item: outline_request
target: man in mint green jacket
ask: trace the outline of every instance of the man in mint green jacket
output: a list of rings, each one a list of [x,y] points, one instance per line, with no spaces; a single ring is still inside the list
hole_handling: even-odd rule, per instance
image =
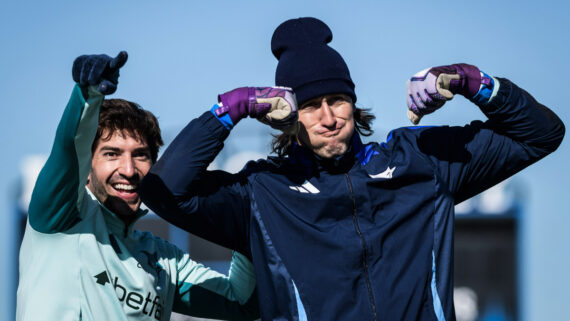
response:
[[[193,316],[221,319],[255,319],[259,316],[252,264],[244,257],[235,252],[228,277],[213,271],[191,260],[189,256],[173,245],[148,233],[134,230],[132,225],[147,212],[140,209],[141,201],[138,194],[138,185],[157,158],[158,150],[162,143],[158,122],[154,116],[134,103],[119,99],[104,100],[104,95],[111,94],[116,90],[119,70],[127,61],[127,52],[121,52],[115,59],[105,55],[78,56],[73,65],[73,78],[77,82],[59,125],[50,155],[36,182],[29,209],[29,216],[20,253],[20,280],[17,297],[17,320],[169,320],[172,311]]]

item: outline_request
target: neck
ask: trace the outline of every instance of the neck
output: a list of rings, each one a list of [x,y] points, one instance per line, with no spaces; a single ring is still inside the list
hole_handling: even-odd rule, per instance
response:
[[[137,218],[137,211],[133,211],[129,205],[119,198],[113,197],[108,197],[106,201],[103,203],[107,209],[109,209],[113,213],[128,226],[134,222]],[[138,211],[138,206],[137,209]]]
[[[117,217],[124,222],[125,226],[129,226],[136,220],[136,216],[134,212],[131,214],[126,214],[128,215],[123,214],[119,214],[115,212],[114,212]]]

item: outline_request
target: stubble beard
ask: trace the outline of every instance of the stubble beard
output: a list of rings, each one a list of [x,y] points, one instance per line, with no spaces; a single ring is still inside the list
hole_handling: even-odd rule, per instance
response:
[[[140,205],[140,199],[136,201],[132,204],[127,203],[126,201],[116,196],[109,195],[106,189],[106,184],[97,179],[96,175],[92,174],[90,177],[88,187],[98,200],[108,209],[116,215],[121,218],[133,217],[136,212],[131,206],[132,205],[138,209]]]

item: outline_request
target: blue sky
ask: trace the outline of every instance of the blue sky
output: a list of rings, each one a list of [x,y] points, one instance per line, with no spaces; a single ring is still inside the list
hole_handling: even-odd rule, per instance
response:
[[[271,35],[276,26],[284,20],[304,16],[314,16],[326,22],[333,31],[332,46],[342,54],[350,68],[360,107],[372,108],[377,117],[374,126],[379,140],[390,129],[409,125],[406,115],[405,82],[414,73],[426,67],[459,62],[472,63],[491,75],[507,77],[531,93],[541,102],[555,111],[566,124],[570,124],[570,110],[567,106],[570,32],[569,5],[562,1],[512,2],[508,4],[489,1],[466,2],[306,1],[124,1],[77,2],[73,1],[5,1],[0,4],[0,105],[2,146],[0,192],[0,254],[3,258],[0,284],[11,284],[15,272],[11,266],[15,250],[9,245],[15,229],[11,200],[17,186],[21,160],[29,154],[48,154],[57,124],[72,88],[71,65],[76,56],[87,53],[104,53],[115,55],[121,50],[128,50],[129,60],[121,72],[119,88],[115,96],[135,101],[157,114],[164,130],[175,132],[214,103],[217,94],[240,86],[273,84],[276,61],[270,50]],[[524,268],[522,295],[526,320],[554,320],[569,315],[570,255],[566,247],[570,244],[570,214],[565,202],[570,196],[567,188],[570,147],[566,138],[558,151],[516,176],[526,189]],[[475,106],[459,97],[434,114],[421,120],[424,125],[461,125],[484,117]],[[11,310],[13,294],[3,290],[0,294],[0,311]]]

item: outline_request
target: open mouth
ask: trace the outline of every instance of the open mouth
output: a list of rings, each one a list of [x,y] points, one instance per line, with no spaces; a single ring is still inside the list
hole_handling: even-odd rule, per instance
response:
[[[126,200],[130,200],[134,199],[138,197],[138,185],[133,184],[115,183],[117,184],[112,184],[113,189],[116,191],[118,197],[119,197]]]

